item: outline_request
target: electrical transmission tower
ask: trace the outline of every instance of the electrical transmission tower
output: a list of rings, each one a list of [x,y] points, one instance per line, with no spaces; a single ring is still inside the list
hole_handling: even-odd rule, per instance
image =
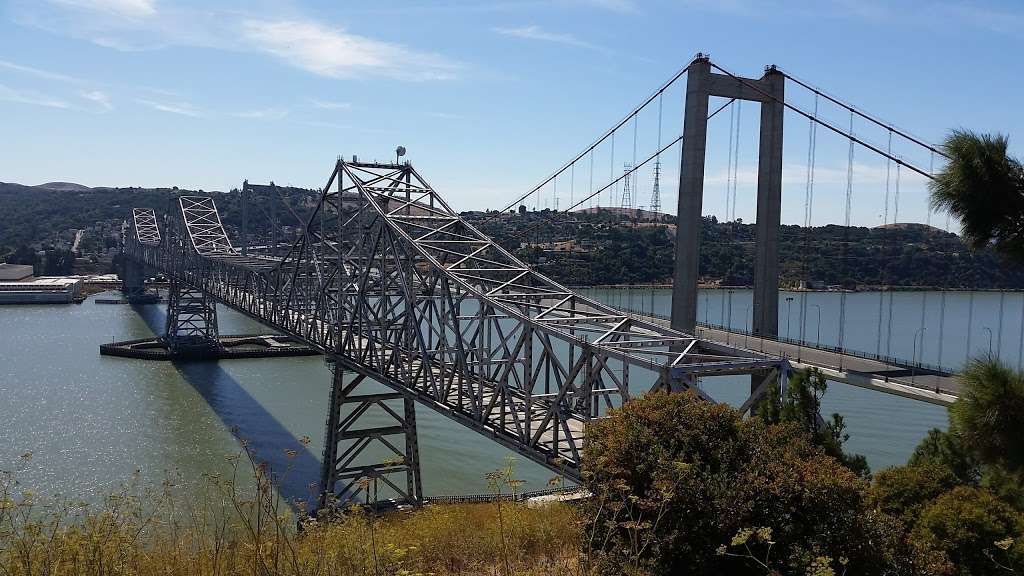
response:
[[[653,187],[651,197],[650,208],[655,218],[658,218],[661,210],[660,191],[660,174],[661,170],[660,165],[660,159],[656,159],[653,167],[654,175]]]
[[[631,192],[632,172],[633,165],[627,162],[624,166],[623,188],[621,198],[621,208],[626,209],[632,209],[632,197]]]

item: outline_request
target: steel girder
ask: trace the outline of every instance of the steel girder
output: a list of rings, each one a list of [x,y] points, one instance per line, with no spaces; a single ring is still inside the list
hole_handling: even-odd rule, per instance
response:
[[[693,387],[698,377],[781,369],[785,361],[748,350],[713,344],[629,315],[573,291],[536,272],[473,227],[449,207],[412,166],[338,161],[298,242],[281,258],[242,256],[230,246],[211,199],[180,203],[179,225],[157,246],[128,241],[125,254],[206,292],[261,321],[336,356],[338,365],[391,387],[534,460],[577,479],[587,425],[637,393],[652,389],[678,390]]]
[[[174,353],[192,355],[201,355],[215,351],[220,348],[217,315],[215,303],[204,291],[182,284],[176,280],[171,280],[168,296],[164,340],[170,350]]]

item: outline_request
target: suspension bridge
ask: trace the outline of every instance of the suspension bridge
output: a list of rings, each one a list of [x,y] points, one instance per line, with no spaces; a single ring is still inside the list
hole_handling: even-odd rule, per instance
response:
[[[779,338],[778,236],[781,223],[784,115],[789,112],[810,126],[804,226],[809,229],[813,206],[815,144],[819,128],[843,139],[849,146],[849,172],[845,198],[845,225],[851,224],[855,147],[880,157],[890,167],[928,179],[940,150],[771,66],[758,78],[744,78],[699,55],[629,114],[541,183],[488,218],[493,218],[551,190],[557,206],[559,182],[569,207],[546,216],[555,223],[581,207],[639,199],[638,170],[652,170],[656,178],[651,206],[660,205],[658,178],[670,177],[661,157],[679,148],[677,231],[671,314],[664,318],[616,308],[564,286],[537,272],[458,214],[411,164],[337,160],[297,239],[282,250],[275,234],[270,252],[250,249],[248,231],[242,230],[240,247],[229,237],[212,196],[180,196],[163,216],[138,207],[124,229],[124,292],[131,298],[144,294],[144,278],[155,271],[170,279],[166,345],[183,355],[218,348],[216,301],[325,353],[333,373],[320,484],[324,492],[357,496],[371,480],[387,486],[400,500],[422,500],[416,430],[416,405],[428,407],[571,479],[578,479],[588,423],[607,417],[609,410],[648,390],[693,391],[712,401],[698,384],[703,377],[751,375],[750,396],[740,409],[746,412],[773,386],[785,386],[792,367],[817,366],[832,379],[940,404],[955,401],[956,385],[948,372],[878,354],[872,356],[845,349],[841,320],[839,344],[831,350]],[[739,140],[739,107],[744,100],[760,105],[753,324],[749,334],[703,326],[696,322],[708,122],[730,106],[730,180],[727,189],[728,210],[736,211],[732,136]],[[684,83],[682,132],[668,138],[662,133],[666,93]],[[656,140],[649,154],[639,154],[639,119],[657,110]],[[853,130],[855,119],[884,130],[889,144],[879,146]],[[615,138],[628,141],[632,131],[632,153],[621,176],[616,173]],[[925,152],[928,170],[893,150],[893,138]],[[824,100],[849,114],[848,128],[820,116],[818,106]],[[608,181],[594,185],[595,153],[610,148]],[[814,94],[811,111],[787,96],[787,82]],[[364,426],[359,422],[372,409],[388,416],[390,426]],[[628,200],[613,196],[621,182],[633,182]],[[368,380],[385,385],[388,391],[366,390]],[[909,382],[899,378],[907,369],[919,371]],[[713,98],[726,101],[712,110]]]

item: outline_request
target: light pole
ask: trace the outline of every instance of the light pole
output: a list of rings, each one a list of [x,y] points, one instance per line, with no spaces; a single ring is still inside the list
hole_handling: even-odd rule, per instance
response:
[[[744,327],[744,347],[747,347],[747,340],[749,333],[749,322],[750,318],[749,317],[751,306],[747,305],[745,310],[744,317],[745,326]]]
[[[988,332],[988,354],[990,358],[992,355],[992,351],[993,333],[991,329],[987,325],[982,328]]]
[[[915,332],[913,342],[912,362],[911,375],[911,380],[912,382],[916,374],[917,360],[917,341],[919,333],[922,337],[922,349],[923,347],[923,334],[926,328],[920,328]]]
[[[709,321],[709,311],[710,295],[707,293],[705,293],[705,325],[709,327],[710,326]]]
[[[727,293],[728,295],[728,318],[726,324],[727,345],[729,342],[729,337],[731,333],[732,327],[732,302],[733,290],[729,289]]]
[[[785,298],[787,305],[787,327],[786,336],[787,340],[791,340],[790,324],[791,318],[791,305],[794,299],[794,298],[790,296]]]
[[[821,315],[821,309],[820,305],[812,304],[812,306],[817,309],[817,316],[816,339],[816,347],[820,347],[820,337]]]

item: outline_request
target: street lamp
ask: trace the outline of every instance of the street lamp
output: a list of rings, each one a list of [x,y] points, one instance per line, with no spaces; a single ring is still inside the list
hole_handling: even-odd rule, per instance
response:
[[[913,344],[912,360],[911,377],[912,382],[916,374],[916,368],[918,363],[917,356],[917,345],[918,335],[921,334],[922,346],[923,349],[923,334],[926,328],[920,328],[914,333]]]
[[[747,347],[747,340],[749,333],[749,322],[750,318],[749,317],[751,306],[747,305],[745,310],[744,317],[745,326],[744,327],[744,347]]]
[[[992,329],[986,326],[982,328],[988,332],[988,354],[991,358],[992,354],[992,350],[993,334]]]
[[[790,296],[785,298],[787,305],[787,327],[786,336],[787,340],[791,340],[790,324],[791,318],[791,305],[794,299],[794,298]]]
[[[820,348],[820,337],[821,315],[821,309],[820,305],[812,304],[812,306],[817,309],[817,317],[816,340],[816,346]]]

